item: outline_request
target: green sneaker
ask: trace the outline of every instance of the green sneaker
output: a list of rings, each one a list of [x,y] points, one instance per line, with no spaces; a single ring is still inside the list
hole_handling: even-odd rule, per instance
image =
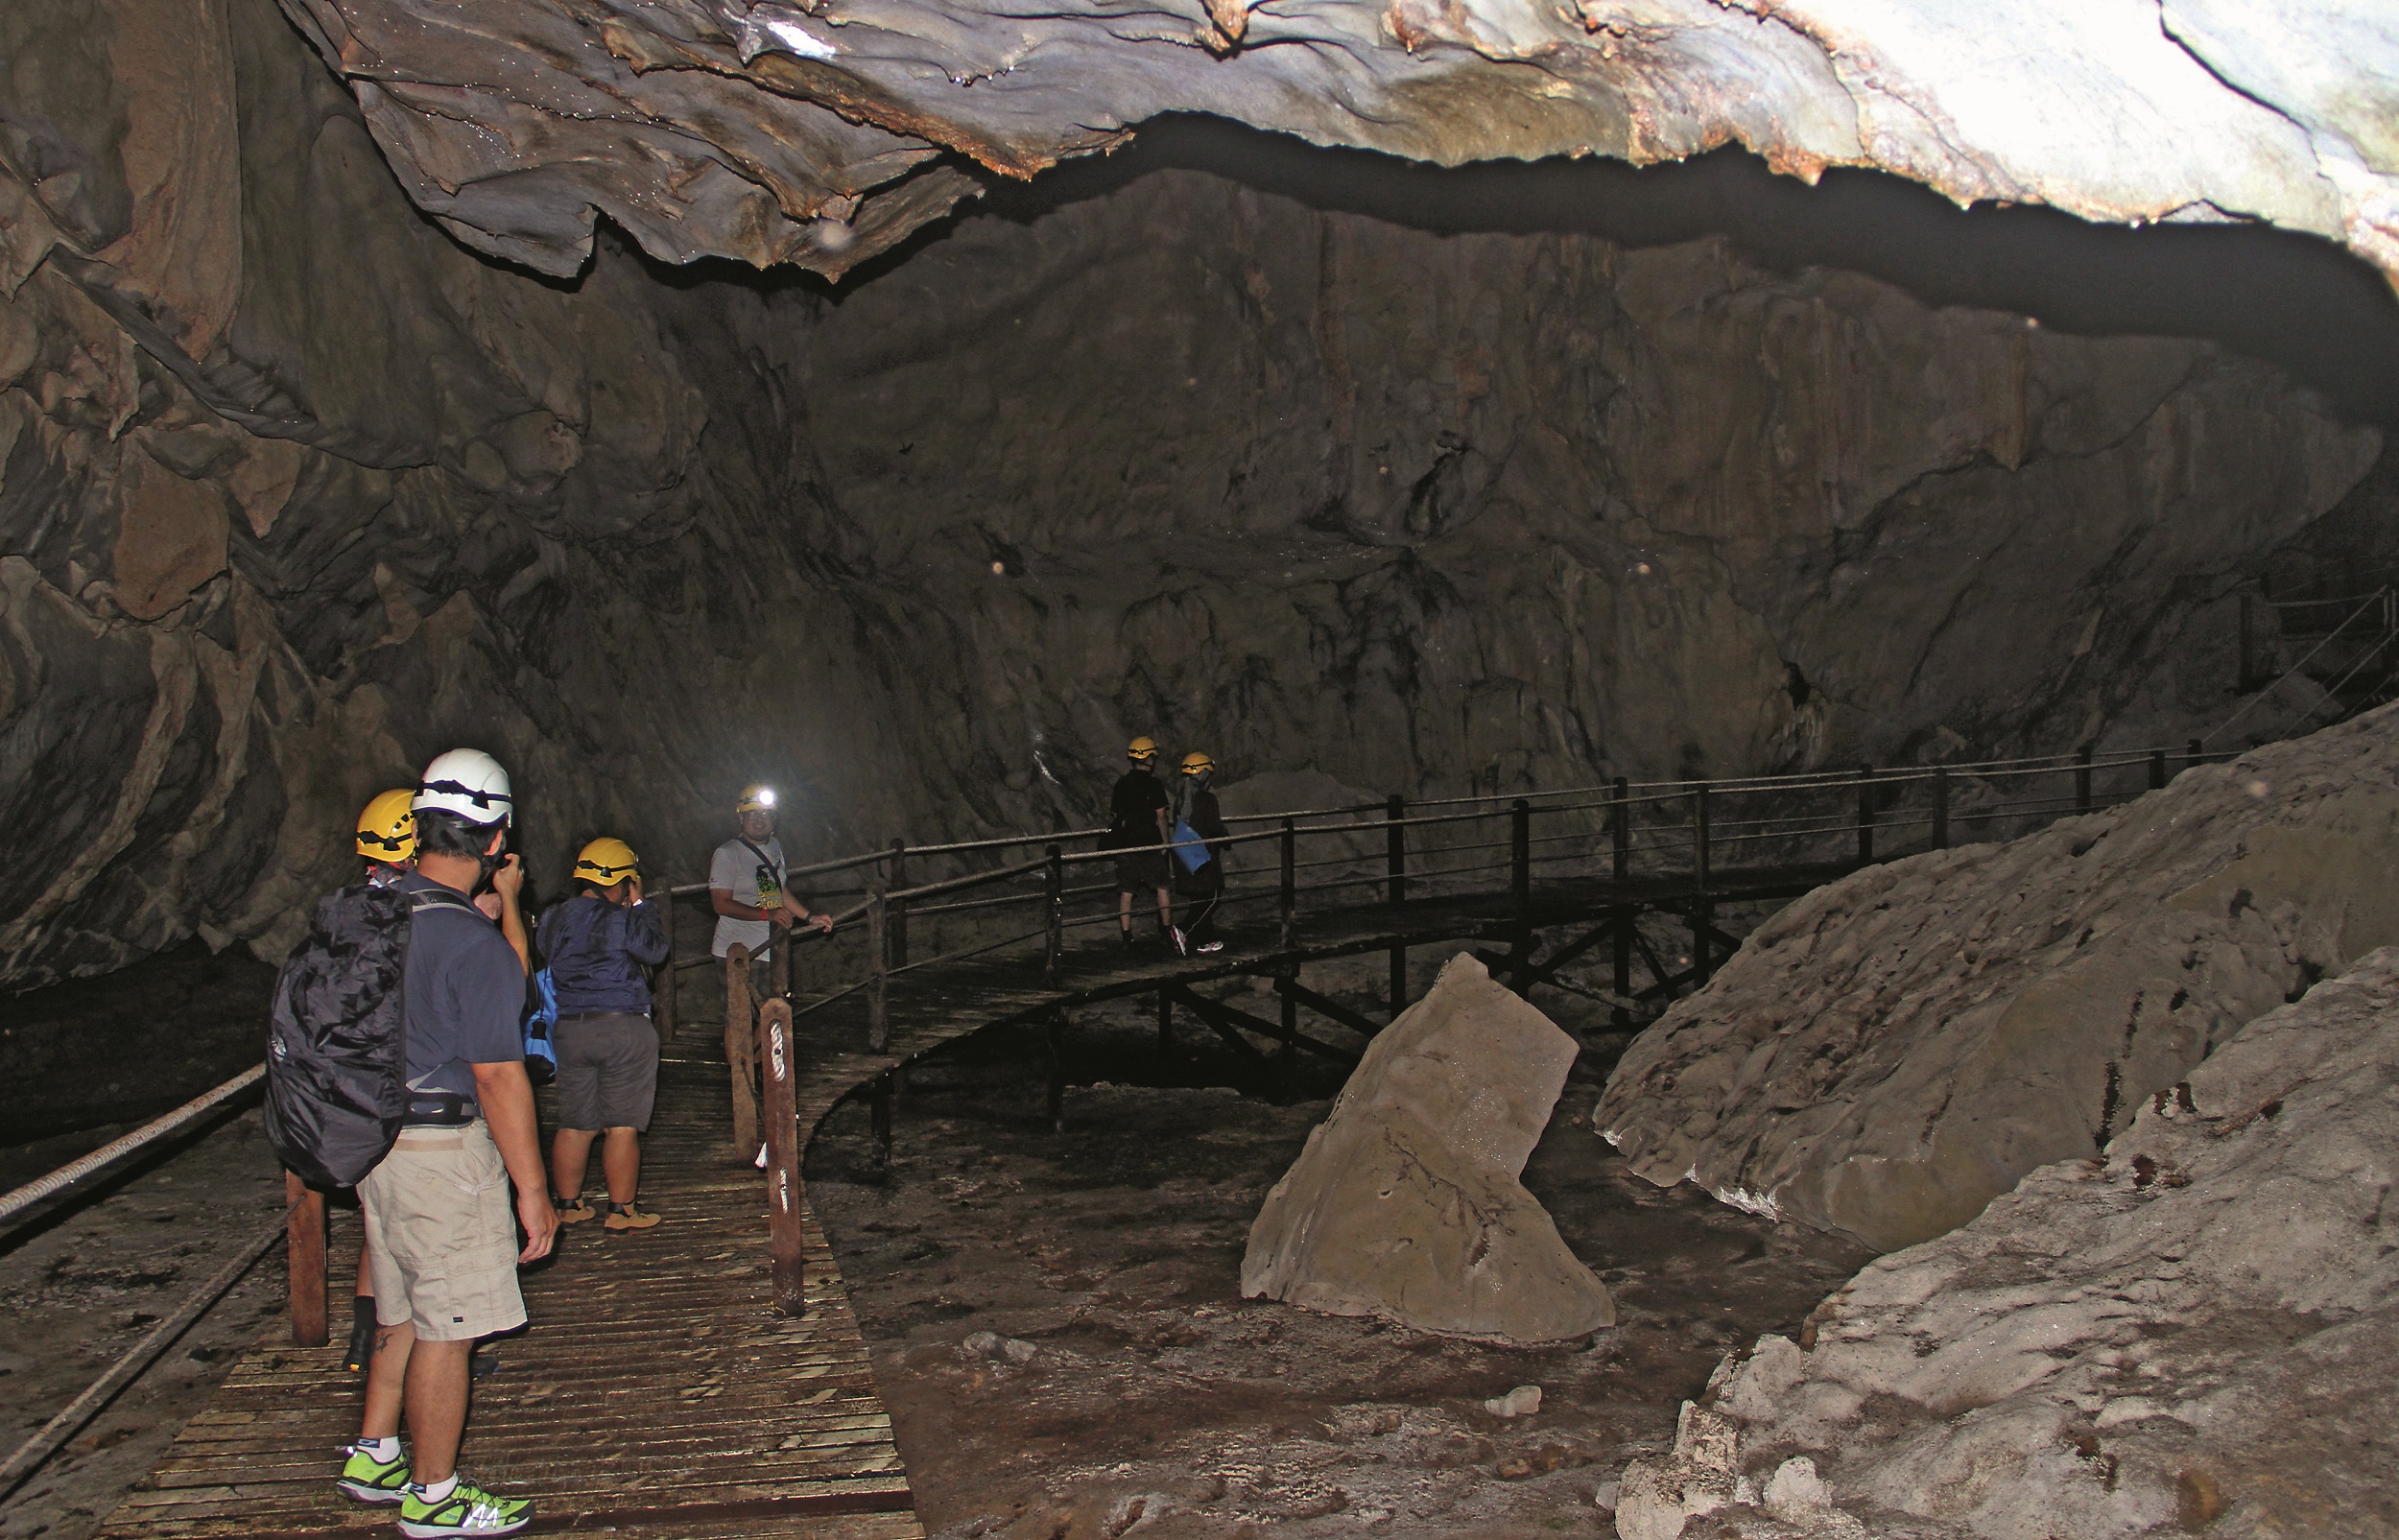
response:
[[[438,1540],[441,1537],[462,1536],[483,1537],[508,1535],[524,1528],[533,1520],[531,1500],[499,1498],[461,1479],[448,1496],[439,1502],[426,1502],[413,1485],[403,1491],[398,1527],[412,1540]]]
[[[403,1504],[403,1490],[411,1480],[410,1462],[404,1451],[387,1464],[362,1445],[354,1444],[345,1448],[347,1459],[337,1483],[338,1488],[355,1500],[367,1504],[384,1505]]]

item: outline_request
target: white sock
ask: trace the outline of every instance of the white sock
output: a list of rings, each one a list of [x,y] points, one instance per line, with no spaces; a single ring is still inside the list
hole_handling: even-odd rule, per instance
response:
[[[453,1493],[459,1481],[455,1471],[452,1476],[438,1482],[428,1483],[412,1483],[412,1489],[421,1501],[430,1504],[444,1501]]]
[[[353,1447],[368,1454],[380,1462],[388,1463],[396,1458],[400,1452],[400,1442],[396,1435],[376,1438],[360,1437]]]

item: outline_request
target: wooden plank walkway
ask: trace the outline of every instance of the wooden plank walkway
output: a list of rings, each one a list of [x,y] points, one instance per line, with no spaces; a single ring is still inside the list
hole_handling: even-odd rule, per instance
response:
[[[563,1231],[555,1259],[523,1274],[530,1329],[493,1344],[502,1368],[477,1385],[461,1466],[479,1482],[536,1501],[534,1533],[609,1528],[654,1540],[807,1536],[822,1540],[922,1540],[907,1478],[838,1268],[813,1216],[805,1221],[807,1317],[794,1321],[772,1311],[763,1178],[731,1151],[726,1073],[721,1055],[684,1041],[670,1049],[644,1161],[643,1193],[665,1221],[641,1235],[606,1235],[596,1220]],[[154,1474],[98,1530],[104,1540],[211,1537],[278,1540],[393,1532],[392,1509],[357,1505],[332,1488],[341,1446],[355,1434],[364,1380],[340,1369],[344,1315],[336,1304],[334,1345],[295,1349],[279,1317],[177,1439]],[[337,1220],[332,1277],[346,1281],[356,1261],[357,1222]]]

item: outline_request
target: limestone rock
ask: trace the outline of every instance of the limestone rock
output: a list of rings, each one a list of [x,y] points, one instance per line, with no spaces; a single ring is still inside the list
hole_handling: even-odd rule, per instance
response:
[[[2345,725],[2179,774],[2167,789],[2010,842],[1927,853],[1864,871],[1799,900],[1756,931],[1707,988],[1678,1004],[1632,1044],[1615,1070],[1593,1121],[1643,1174],[1664,1186],[1689,1178],[1737,1205],[1843,1231],[1887,1251],[1927,1240],[1965,1221],[2029,1172],[2060,1159],[2096,1157],[2152,1095],[2171,1087],[2247,1022],[2399,934],[2399,710],[2384,708]]]
[[[1546,1212],[1516,1179],[1543,1130],[1579,1049],[1574,1041],[1463,954],[1445,965],[1430,992],[1376,1036],[1330,1113],[1268,1197],[1253,1224],[1241,1273],[1245,1297],[1271,1297],[1334,1315],[1376,1315],[1426,1331],[1524,1343],[1559,1341],[1613,1323],[1613,1308],[1605,1288],[1568,1249]]]
[[[1105,6],[1011,7],[993,0],[843,0],[831,6],[697,0],[670,7],[608,0],[285,0],[295,20],[347,80],[409,193],[469,245],[558,275],[579,270],[604,213],[664,261],[712,254],[841,271],[945,210],[974,184],[940,154],[1016,176],[1123,141],[1134,124],[1167,112],[1208,113],[1303,137],[1439,161],[1601,154],[1647,164],[1735,140],[1811,182],[1831,165],[1873,165],[1931,184],[1958,201],[2045,201],[2093,221],[2261,219],[2340,241],[2399,274],[2399,154],[2391,133],[2399,31],[2366,0],[2182,0],[2165,8],[2052,3],[2002,11],[1959,0],[1902,6],[1861,0],[1797,0],[1744,11],[1698,0],[1527,6],[1514,0],[1302,0],[1258,9],[1235,0],[1173,0],[1131,15]]]
[[[2384,1443],[2399,1401],[2399,1222],[2387,1202],[2399,1138],[2399,948],[2387,947],[2246,1026],[2181,1083],[2145,1101],[2103,1157],[2046,1165],[1959,1231],[1874,1262],[1814,1314],[1802,1356],[1777,1338],[1720,1371],[1712,1401],[1739,1445],[1732,1465],[1754,1481],[1777,1472],[1758,1499],[1810,1538],[1850,1532],[2093,1540],[2148,1533],[2385,1534],[2399,1525]],[[1750,1509],[1727,1508],[1683,1534],[1772,1534]],[[1814,1485],[1780,1475],[1805,1457]]]
[[[785,836],[797,860],[882,842],[1090,823],[1133,732],[1211,749],[1233,781],[1313,801],[1885,761],[1931,739],[1991,752],[2055,749],[2132,710],[2178,734],[2232,672],[2220,580],[2310,528],[2375,459],[2381,441],[2268,367],[2186,337],[2075,336],[1832,268],[1772,272],[1721,239],[1634,249],[1576,228],[1433,230],[1169,170],[1029,215],[977,216],[844,285],[731,283],[704,268],[664,284],[614,235],[570,281],[545,282],[463,250],[393,186],[376,135],[457,194],[446,220],[574,254],[598,205],[679,258],[707,225],[771,260],[784,241],[862,254],[956,192],[939,135],[894,147],[883,97],[806,109],[748,139],[753,71],[804,95],[832,78],[772,46],[728,64],[709,11],[549,12],[527,74],[489,73],[526,34],[479,2],[402,25],[377,7],[306,6],[309,37],[363,71],[374,49],[483,48],[474,76],[340,81],[269,0],[52,0],[0,11],[0,988],[100,971],[198,933],[279,956],[312,897],[352,868],[345,832],[364,800],[457,741],[499,751],[526,792],[525,851],[552,894],[583,838],[613,829],[689,881],[746,779],[804,782]],[[1230,79],[1279,59],[1280,6],[1249,14],[1238,52],[1143,45]],[[705,147],[680,117],[593,113],[586,72],[651,101],[723,102]],[[1040,52],[944,91],[978,113],[1057,75]],[[874,30],[762,5],[730,19],[772,44],[781,22],[848,47]],[[1360,44],[1425,85],[1465,59],[1449,41],[1391,55],[1362,12]],[[1763,25],[1720,11],[1675,46],[1721,49]],[[469,128],[502,74],[541,100]],[[660,41],[672,12],[704,68]],[[1582,111],[1539,86],[1525,112]]]

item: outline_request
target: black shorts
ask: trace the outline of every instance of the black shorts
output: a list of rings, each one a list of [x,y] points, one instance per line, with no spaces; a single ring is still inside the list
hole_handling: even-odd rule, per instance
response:
[[[1135,894],[1152,893],[1168,886],[1167,854],[1163,850],[1136,850],[1118,852],[1115,862],[1117,891]]]

